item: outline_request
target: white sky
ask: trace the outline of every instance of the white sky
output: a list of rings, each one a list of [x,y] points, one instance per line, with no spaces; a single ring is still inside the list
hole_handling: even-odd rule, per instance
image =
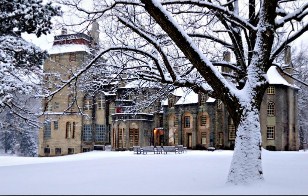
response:
[[[103,195],[107,194],[112,195],[136,195],[140,194],[147,195],[159,195],[163,194],[168,195],[204,195],[209,194],[213,195],[217,194],[222,195],[238,195],[242,194],[251,195],[308,195],[308,190],[307,186],[308,178],[308,151],[284,152],[277,152],[268,151],[263,149],[262,153],[263,157],[263,167],[265,182],[247,186],[232,186],[225,184],[232,157],[233,151],[223,150],[217,150],[213,152],[205,151],[189,150],[183,154],[176,154],[172,153],[164,154],[156,154],[150,153],[146,155],[135,154],[131,151],[94,151],[86,153],[56,157],[22,157],[0,156],[0,195],[34,195],[38,194],[43,195],[49,194],[64,195],[91,195],[98,194]]]

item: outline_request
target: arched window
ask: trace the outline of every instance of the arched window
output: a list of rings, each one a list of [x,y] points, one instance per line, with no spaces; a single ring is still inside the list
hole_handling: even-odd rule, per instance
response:
[[[73,129],[72,134],[72,138],[75,138],[76,124],[77,123],[73,122]]]
[[[269,102],[267,108],[267,115],[270,116],[274,116],[275,114],[275,106],[274,102]]]
[[[92,103],[93,105],[92,98],[89,96],[85,96],[84,103],[84,110],[91,110],[92,108]]]
[[[66,137],[64,138],[71,138],[71,123],[70,122],[66,122]]]

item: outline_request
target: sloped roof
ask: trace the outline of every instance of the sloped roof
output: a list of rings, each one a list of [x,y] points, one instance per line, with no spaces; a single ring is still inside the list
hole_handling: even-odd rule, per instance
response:
[[[85,52],[90,53],[90,49],[87,45],[81,44],[64,44],[62,45],[57,45],[51,46],[53,47],[48,50],[49,55],[50,54],[59,54],[63,53],[80,52]]]
[[[293,86],[293,85],[286,81],[281,75],[278,71],[276,66],[271,66],[267,72],[267,77],[269,84],[279,84],[289,86]]]

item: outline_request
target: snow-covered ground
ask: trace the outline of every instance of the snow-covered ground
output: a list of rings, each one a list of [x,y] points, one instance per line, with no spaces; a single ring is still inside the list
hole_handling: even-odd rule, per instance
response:
[[[48,194],[55,194],[59,195],[68,194],[80,195],[82,194],[91,195],[98,194],[145,195],[162,194],[175,195],[220,194],[227,195],[252,194],[269,195],[273,194],[286,195],[308,195],[308,151],[290,152],[274,152],[263,150],[263,165],[265,181],[257,184],[246,186],[233,186],[225,184],[233,152],[218,150],[213,152],[203,151],[189,151],[183,154],[155,154],[139,155],[135,154],[131,151],[120,152],[112,151],[96,151],[74,155],[63,156],[59,157],[30,157],[0,156],[0,195],[14,194],[31,195],[39,194],[43,195]]]

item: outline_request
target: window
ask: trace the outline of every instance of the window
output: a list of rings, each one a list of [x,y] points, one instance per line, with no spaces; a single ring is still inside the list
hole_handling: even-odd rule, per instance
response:
[[[55,56],[55,61],[58,62],[60,61],[60,55],[58,54],[56,55]]]
[[[51,102],[48,102],[46,107],[46,111],[51,112],[52,110],[52,106]]]
[[[77,123],[73,122],[73,127],[72,138],[75,138],[76,124]]]
[[[74,154],[74,148],[68,148],[68,154]]]
[[[44,154],[50,154],[50,149],[51,148],[48,147],[44,148]]]
[[[177,114],[174,118],[174,127],[177,127],[178,125],[178,118]]]
[[[83,148],[82,151],[85,152],[90,152],[90,148]]]
[[[100,110],[104,109],[105,107],[105,100],[104,99],[100,97],[97,101],[97,109]]]
[[[71,124],[70,122],[66,122],[66,134],[65,138],[71,138],[71,127],[72,129]]]
[[[273,86],[269,86],[267,89],[267,94],[275,94],[275,87]]]
[[[267,129],[267,139],[275,139],[275,127],[273,126],[268,126]]]
[[[207,120],[205,115],[202,115],[200,119],[201,121],[200,125],[201,123],[201,126],[206,126],[206,120]]]
[[[91,110],[92,108],[92,101],[90,97],[88,97],[85,99],[84,106],[84,110]]]
[[[106,135],[107,137],[105,125],[97,124],[96,125],[96,133],[95,138],[96,136],[96,141],[107,141]]]
[[[118,130],[118,134],[119,142],[118,141],[119,145],[118,146],[122,148],[123,148],[127,145],[126,144],[125,140],[126,142],[125,138],[126,134],[125,136],[125,129],[123,128]]]
[[[274,102],[269,102],[268,104],[267,111],[267,115],[270,116],[274,116],[275,114],[275,106]]]
[[[45,121],[44,124],[44,131],[43,135],[44,139],[48,139],[51,138],[51,122],[49,121]]]
[[[185,116],[184,119],[184,128],[190,128],[190,116]]]
[[[51,75],[49,74],[47,75],[45,75],[45,81],[48,89],[52,89],[53,88],[53,84]]]
[[[53,121],[54,126],[54,130],[58,130],[58,121]]]
[[[70,53],[69,56],[69,61],[76,61],[76,53]]]
[[[206,132],[201,132],[201,144],[206,144]]]
[[[61,155],[61,148],[55,148],[55,154],[57,155]]]
[[[130,147],[134,146],[138,146],[139,144],[139,130],[137,129],[129,129],[129,137]]]
[[[230,117],[228,126],[229,136],[229,140],[235,140],[236,136],[236,132],[235,127],[231,118]]]
[[[83,126],[83,141],[91,141],[92,139],[92,129],[90,124],[87,125],[87,124]]]

